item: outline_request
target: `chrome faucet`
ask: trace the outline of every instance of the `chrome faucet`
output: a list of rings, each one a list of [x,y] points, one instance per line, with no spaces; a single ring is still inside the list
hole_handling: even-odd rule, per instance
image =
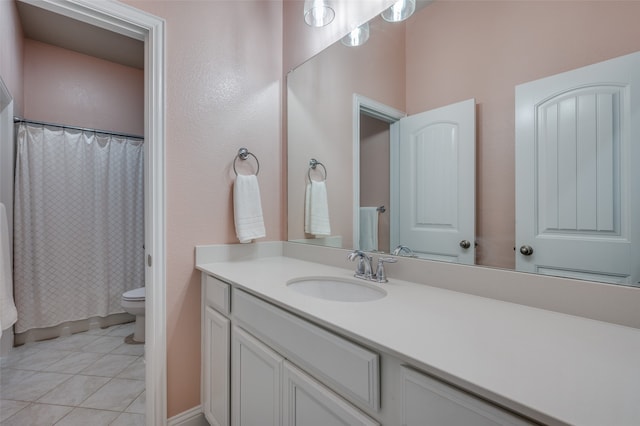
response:
[[[353,262],[357,257],[358,262],[354,276],[360,278],[369,280],[373,280],[372,263],[372,257],[360,250],[355,250],[348,255],[348,259]]]
[[[348,259],[352,261],[358,258],[358,262],[354,276],[363,279],[380,283],[384,283],[388,282],[384,267],[384,263],[393,263],[397,262],[397,259],[386,257],[382,257],[378,258],[376,274],[373,273],[372,262],[373,258],[366,253],[360,250],[355,250],[348,255]]]

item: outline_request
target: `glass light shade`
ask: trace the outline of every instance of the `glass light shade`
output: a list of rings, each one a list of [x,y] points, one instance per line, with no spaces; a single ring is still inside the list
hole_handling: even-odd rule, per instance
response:
[[[313,27],[322,27],[327,25],[332,22],[335,16],[335,11],[326,0],[305,0],[304,7],[304,19],[307,24]]]
[[[369,27],[369,23],[365,23],[352,31],[341,39],[342,44],[349,47],[354,47],[362,45],[369,39],[370,32]]]
[[[403,21],[410,17],[414,13],[416,4],[415,0],[399,0],[390,7],[381,13],[381,17],[388,22],[398,22]]]

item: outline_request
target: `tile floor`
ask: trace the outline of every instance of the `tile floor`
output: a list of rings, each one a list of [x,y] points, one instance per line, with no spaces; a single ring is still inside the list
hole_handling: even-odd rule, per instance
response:
[[[7,356],[0,358],[0,426],[38,426],[49,425],[64,426],[75,425],[90,426],[111,425],[145,425],[145,388],[144,345],[124,344],[124,337],[132,333],[134,322],[103,329],[98,329],[46,341],[31,343],[13,349]]]

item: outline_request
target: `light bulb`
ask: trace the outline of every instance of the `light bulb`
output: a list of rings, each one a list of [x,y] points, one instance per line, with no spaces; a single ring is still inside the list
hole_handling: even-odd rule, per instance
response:
[[[415,0],[399,0],[390,7],[381,13],[383,19],[388,22],[398,22],[403,21],[410,17],[414,13],[415,9]]]
[[[365,23],[352,31],[341,39],[342,44],[349,47],[353,47],[363,45],[369,38],[370,31],[369,28],[369,24]]]
[[[332,22],[335,16],[334,10],[326,0],[305,0],[304,7],[304,19],[307,24],[313,27],[322,27],[327,25]]]

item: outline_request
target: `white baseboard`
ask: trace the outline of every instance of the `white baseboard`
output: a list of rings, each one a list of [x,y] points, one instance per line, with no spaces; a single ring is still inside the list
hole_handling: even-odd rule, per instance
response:
[[[206,420],[203,414],[201,405],[199,405],[170,418],[167,422],[167,426],[209,426],[209,424]]]

